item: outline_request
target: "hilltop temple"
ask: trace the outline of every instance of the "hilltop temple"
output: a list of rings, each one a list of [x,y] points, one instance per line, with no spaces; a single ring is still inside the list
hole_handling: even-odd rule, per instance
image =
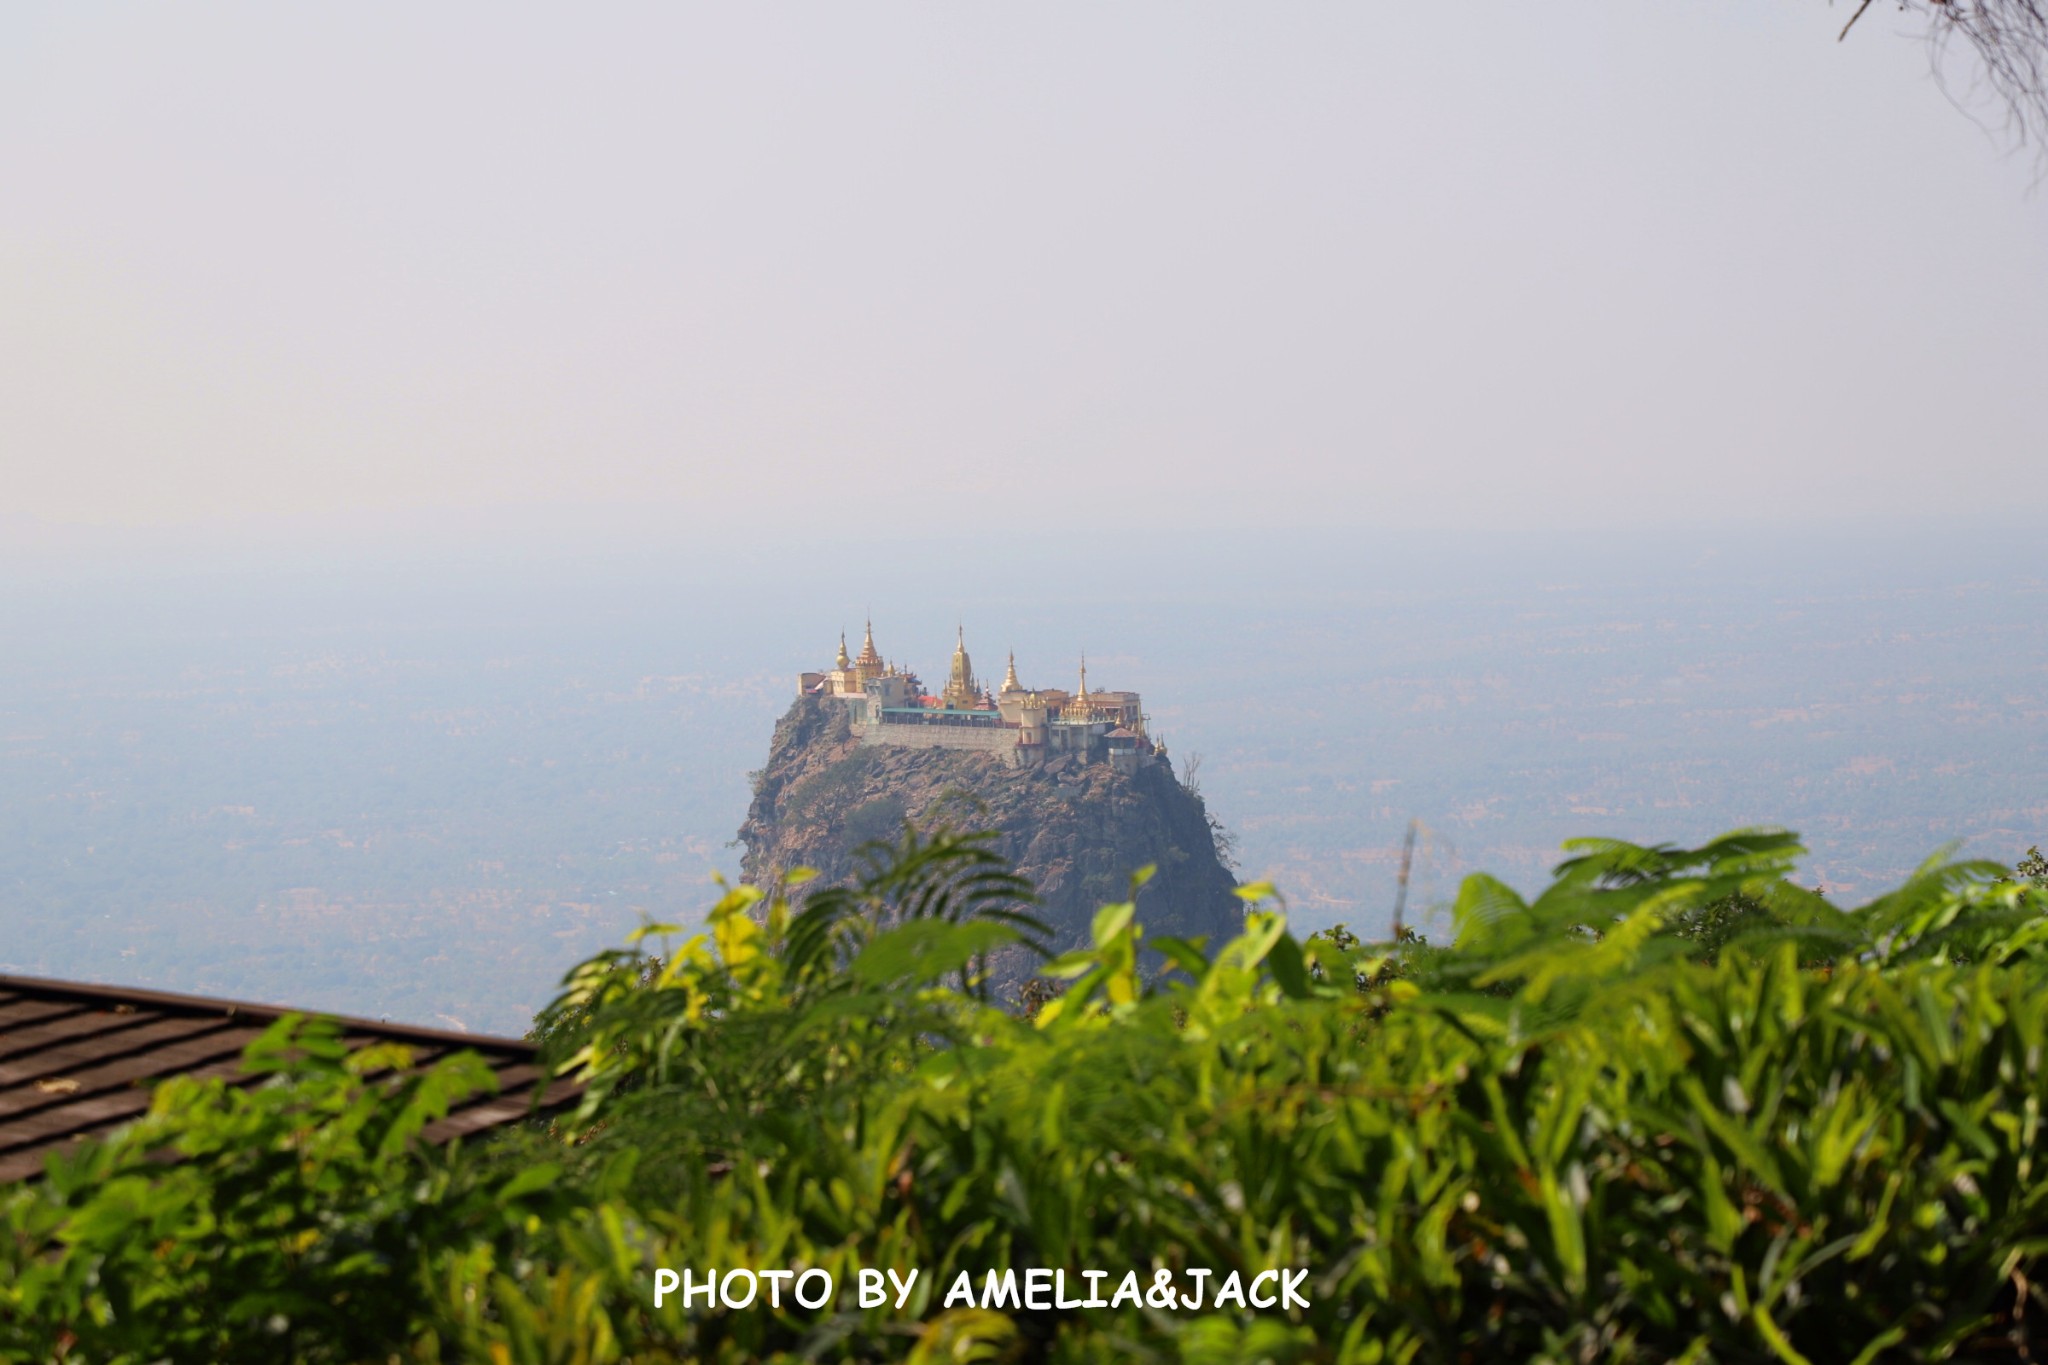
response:
[[[1166,748],[1149,737],[1138,693],[1125,691],[1090,691],[1085,656],[1081,660],[1078,692],[1024,688],[1019,681],[1012,652],[1001,687],[992,692],[975,677],[961,630],[943,689],[929,696],[917,675],[884,660],[876,649],[870,621],[860,653],[850,658],[842,633],[833,669],[800,674],[799,694],[832,699],[846,705],[851,728],[863,744],[976,750],[990,753],[1012,766],[1036,765],[1062,755],[1077,755],[1083,762],[1106,761],[1125,773],[1166,758]]]

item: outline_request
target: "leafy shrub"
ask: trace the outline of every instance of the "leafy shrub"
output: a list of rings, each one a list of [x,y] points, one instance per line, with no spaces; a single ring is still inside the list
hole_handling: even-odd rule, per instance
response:
[[[432,1308],[418,1266],[439,1248],[501,1239],[522,1214],[543,1212],[558,1167],[544,1162],[502,1173],[416,1146],[415,1136],[459,1098],[497,1084],[486,1064],[469,1052],[380,1081],[378,1073],[411,1067],[409,1049],[383,1044],[348,1053],[332,1023],[286,1017],[247,1047],[243,1067],[269,1079],[251,1089],[178,1078],[157,1088],[148,1115],[113,1139],[53,1160],[46,1180],[0,1199],[0,1360],[354,1361],[375,1355]]]
[[[1065,989],[1024,1018],[988,999],[975,965],[997,946],[1038,939],[1023,888],[979,838],[910,839],[851,886],[792,899],[740,888],[713,909],[704,934],[656,955],[663,926],[576,969],[538,1026],[560,1064],[586,1082],[584,1110],[560,1137],[528,1130],[485,1149],[428,1154],[405,1143],[447,1074],[389,1093],[337,1061],[254,1091],[164,1095],[143,1129],[9,1197],[0,1263],[0,1340],[27,1355],[68,1339],[85,1358],[599,1361],[826,1359],[1847,1361],[2027,1358],[2044,1340],[2048,1173],[2035,1165],[2048,1043],[2048,896],[1999,867],[1936,860],[1870,906],[1848,912],[1787,880],[1799,847],[1789,834],[1746,830],[1694,850],[1584,841],[1533,901],[1483,876],[1462,889],[1453,945],[1292,938],[1266,887],[1248,887],[1245,933],[1226,945],[1145,939],[1175,967],[1148,980],[1132,900],[1099,913],[1089,947],[1046,964]],[[956,1272],[1022,1267],[1310,1271],[1305,1310],[1094,1308],[1065,1314],[941,1306]],[[655,1267],[829,1269],[843,1296],[822,1311],[653,1306]],[[846,1289],[858,1267],[922,1272],[906,1310],[860,1308]],[[229,1209],[239,1248],[223,1248],[224,1218],[160,1218],[138,1237],[97,1208]],[[154,1168],[144,1154],[169,1142],[186,1161]],[[334,1151],[316,1180],[297,1154]],[[369,1296],[386,1307],[341,1321]]]

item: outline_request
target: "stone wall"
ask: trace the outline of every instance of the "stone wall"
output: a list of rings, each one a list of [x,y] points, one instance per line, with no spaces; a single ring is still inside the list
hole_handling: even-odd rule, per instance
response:
[[[859,727],[859,733],[862,744],[924,749],[941,748],[997,753],[1013,764],[1019,732],[1007,727],[954,726],[913,724],[875,724]]]

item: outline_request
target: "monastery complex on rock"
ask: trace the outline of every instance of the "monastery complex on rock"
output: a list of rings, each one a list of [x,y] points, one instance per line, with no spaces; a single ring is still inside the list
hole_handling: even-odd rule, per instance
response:
[[[952,657],[948,681],[940,695],[926,695],[918,676],[884,661],[875,648],[871,622],[858,657],[849,658],[843,634],[832,670],[800,674],[799,693],[844,702],[852,729],[863,744],[976,750],[990,753],[1012,766],[1036,765],[1067,754],[1086,762],[1105,760],[1124,773],[1166,759],[1166,747],[1150,739],[1137,692],[1089,690],[1085,658],[1081,663],[1079,692],[1024,688],[1019,682],[1012,653],[1001,688],[993,693],[976,681],[962,633]]]

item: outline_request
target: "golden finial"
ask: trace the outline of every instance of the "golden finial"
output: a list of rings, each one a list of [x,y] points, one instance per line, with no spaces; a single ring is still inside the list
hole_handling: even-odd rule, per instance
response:
[[[845,633],[841,631],[836,659],[836,667],[841,670],[847,669],[851,663],[847,650]]]
[[[1014,659],[1014,650],[1010,650],[1008,658],[1008,665],[1001,691],[1006,694],[1023,690],[1016,674]]]

